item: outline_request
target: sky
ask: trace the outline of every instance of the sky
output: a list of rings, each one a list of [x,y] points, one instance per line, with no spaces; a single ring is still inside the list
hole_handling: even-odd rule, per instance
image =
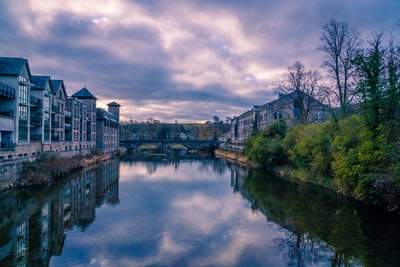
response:
[[[117,101],[121,106],[121,119],[142,121],[152,118],[165,122],[204,122],[218,116],[221,120],[241,114],[255,105],[261,105],[277,98],[275,84],[295,61],[300,61],[306,68],[322,72],[323,53],[317,49],[320,44],[321,27],[331,19],[348,22],[350,26],[359,31],[365,43],[372,39],[373,33],[383,32],[384,36],[398,42],[400,38],[400,0],[195,0],[191,1],[177,0],[70,0],[66,1],[32,0],[1,0],[0,5],[0,56],[27,58],[33,75],[49,75],[52,79],[63,79],[69,96],[86,86],[98,99],[98,106],[106,109],[108,102]]]

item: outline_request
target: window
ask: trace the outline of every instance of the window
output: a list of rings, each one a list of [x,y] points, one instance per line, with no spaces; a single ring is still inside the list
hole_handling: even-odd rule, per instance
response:
[[[283,116],[282,112],[274,112],[274,119],[282,119],[283,117]]]
[[[45,94],[43,101],[43,111],[45,112],[49,112],[50,110],[50,100],[49,96],[46,96]]]
[[[22,104],[28,104],[28,86],[26,85],[28,81],[28,79],[22,76],[19,76],[19,103]]]
[[[48,113],[44,113],[44,141],[50,141],[50,118]]]
[[[19,137],[19,141],[27,141],[28,139],[28,108],[29,107],[20,105],[19,108],[19,132],[18,130]]]
[[[315,121],[322,120],[323,118],[323,113],[319,111],[320,112],[313,112],[313,121]]]

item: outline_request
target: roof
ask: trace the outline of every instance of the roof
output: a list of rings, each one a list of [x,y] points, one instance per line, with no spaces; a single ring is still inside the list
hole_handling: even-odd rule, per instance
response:
[[[238,116],[239,119],[242,118],[249,116],[250,116],[254,113],[253,112],[252,110],[249,110]]]
[[[119,123],[119,121],[117,117],[113,114],[100,108],[97,108],[97,112],[96,117],[97,115],[97,120],[109,120],[113,121],[117,123]]]
[[[113,101],[113,102],[106,104],[109,106],[117,106],[121,107],[121,105],[116,102]]]
[[[45,89],[46,86],[49,82],[50,84],[50,76],[41,76],[33,75],[32,78],[32,83],[34,84],[32,88],[32,89],[41,90]]]
[[[28,60],[23,58],[4,57],[0,57],[0,75],[5,75],[16,76],[20,75],[23,68],[26,65],[29,77],[30,78],[31,78],[31,74],[28,62]]]
[[[80,99],[92,99],[97,100],[97,98],[91,93],[90,92],[85,86],[84,88],[83,88],[77,92],[72,95],[72,97],[74,97]]]
[[[65,96],[67,96],[65,89],[65,88],[63,80],[56,80],[50,79],[50,84],[51,90],[53,95],[55,95],[60,87],[61,87],[64,92]]]

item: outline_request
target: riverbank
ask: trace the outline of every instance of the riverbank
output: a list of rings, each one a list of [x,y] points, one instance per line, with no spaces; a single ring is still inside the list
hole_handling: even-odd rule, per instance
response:
[[[2,191],[14,188],[22,187],[41,186],[49,186],[57,179],[70,173],[74,173],[91,166],[94,166],[113,157],[113,154],[91,155],[82,157],[62,158],[59,157],[55,154],[49,154],[38,159],[32,162],[25,162],[19,172],[19,178],[14,182],[2,185],[0,189]]]
[[[400,193],[388,179],[382,179],[377,183],[375,185],[374,198],[370,199],[361,198],[357,196],[339,190],[334,184],[333,179],[325,178],[315,178],[312,174],[302,170],[294,169],[289,166],[279,166],[273,170],[279,177],[305,183],[310,183],[334,191],[339,194],[345,195],[371,205],[378,206],[388,211],[400,214]],[[261,167],[251,161],[240,151],[222,148],[215,151],[215,155],[218,157],[222,157],[230,161],[251,167],[258,168]]]
[[[215,150],[215,154],[217,157],[221,157],[226,159],[232,162],[238,163],[242,165],[246,165],[246,166],[250,164],[250,162],[247,157],[245,157],[241,151],[231,149],[223,148],[219,148]]]

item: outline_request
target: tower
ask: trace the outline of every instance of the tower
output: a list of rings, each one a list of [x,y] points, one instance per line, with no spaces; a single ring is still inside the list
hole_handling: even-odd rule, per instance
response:
[[[109,112],[116,116],[119,123],[119,121],[120,109],[121,105],[115,102],[112,102],[106,105],[108,105],[108,112]]]

